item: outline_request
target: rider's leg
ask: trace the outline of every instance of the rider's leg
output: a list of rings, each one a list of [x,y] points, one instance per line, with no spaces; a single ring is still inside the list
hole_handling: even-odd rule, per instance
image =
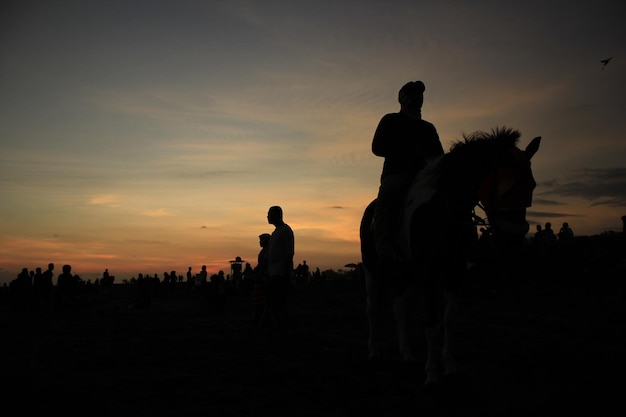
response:
[[[405,177],[398,175],[387,175],[382,179],[374,212],[374,232],[375,244],[378,257],[377,270],[379,274],[395,277],[401,275],[401,270],[399,264],[401,260],[395,249],[394,240],[394,234],[399,222],[399,215],[409,181]]]

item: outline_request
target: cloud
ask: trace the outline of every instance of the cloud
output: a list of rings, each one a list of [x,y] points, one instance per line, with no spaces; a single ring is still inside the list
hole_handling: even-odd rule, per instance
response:
[[[533,198],[533,204],[536,205],[566,205],[566,203],[555,200],[542,198]]]
[[[162,208],[158,208],[160,209],[149,210],[145,210],[140,213],[143,215],[149,217],[155,217],[153,218],[160,217],[166,217],[174,215],[167,210],[168,209]]]
[[[527,216],[531,217],[540,218],[552,218],[575,217],[584,217],[584,215],[577,214],[563,213],[556,212],[540,211],[527,211]]]
[[[591,207],[601,206],[604,205],[614,207],[621,207],[626,205],[623,198],[616,198],[614,199],[610,199],[602,200],[595,202],[591,204]]]
[[[604,205],[614,207],[621,207],[626,206],[626,168],[585,168],[573,172],[571,175],[562,179],[556,179],[547,181],[542,184],[545,189],[540,195],[549,195],[567,197],[579,197],[591,201],[591,206]]]
[[[112,207],[119,207],[119,197],[115,195],[103,195],[99,196],[94,196],[88,200],[87,204],[94,205],[100,205]]]

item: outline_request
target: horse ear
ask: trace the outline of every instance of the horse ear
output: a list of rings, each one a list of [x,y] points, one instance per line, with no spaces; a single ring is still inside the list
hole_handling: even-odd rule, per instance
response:
[[[540,145],[541,137],[535,137],[529,144],[524,151],[528,159],[530,160],[538,150]]]

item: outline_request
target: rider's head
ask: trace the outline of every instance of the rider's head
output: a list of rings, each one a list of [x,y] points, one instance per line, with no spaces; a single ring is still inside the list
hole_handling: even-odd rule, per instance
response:
[[[399,90],[398,97],[398,101],[401,106],[401,111],[416,115],[420,115],[423,102],[423,94],[425,90],[425,84],[421,81],[412,81],[407,83]]]

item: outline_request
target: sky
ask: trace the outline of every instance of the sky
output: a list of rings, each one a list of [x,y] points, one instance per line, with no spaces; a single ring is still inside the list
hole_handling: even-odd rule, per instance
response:
[[[621,1],[359,1],[136,1],[132,0],[44,1],[2,1],[0,18],[0,282],[9,282],[24,268],[31,270],[55,262],[57,276],[65,263],[84,279],[101,276],[105,268],[119,279],[174,270],[183,275],[190,265],[195,273],[205,264],[209,272],[230,271],[230,260],[238,256],[255,267],[259,250],[258,235],[273,230],[266,217],[269,206],[280,205],[296,239],[295,265],[305,260],[312,270],[341,269],[360,260],[358,228],[365,206],[376,197],[383,160],[371,153],[371,139],[382,115],[398,111],[397,92],[406,81],[422,80],[426,86],[422,117],[435,125],[445,151],[465,133],[505,126],[521,131],[520,148],[542,135],[542,146],[532,161],[537,186],[528,216],[531,227],[550,221],[557,231],[566,220],[578,236],[622,230],[621,216],[626,214],[626,32]],[[606,66],[600,61],[614,57]]]

